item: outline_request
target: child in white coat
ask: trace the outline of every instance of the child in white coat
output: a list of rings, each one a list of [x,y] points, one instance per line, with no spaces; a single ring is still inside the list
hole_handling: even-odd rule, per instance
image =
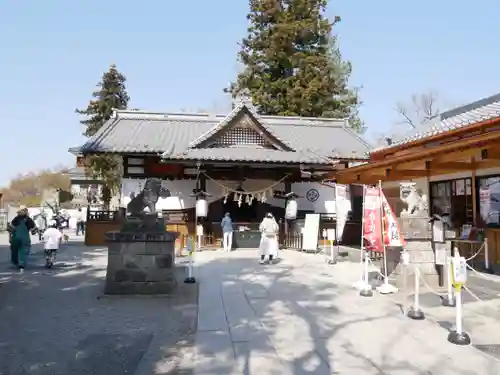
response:
[[[44,231],[43,235],[44,243],[44,248],[46,256],[46,267],[50,268],[52,267],[63,236],[63,235],[59,229],[57,229],[57,224],[53,222],[50,227]]]

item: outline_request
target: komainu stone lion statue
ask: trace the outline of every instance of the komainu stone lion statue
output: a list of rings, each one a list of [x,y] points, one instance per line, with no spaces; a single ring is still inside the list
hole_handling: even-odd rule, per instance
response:
[[[132,193],[131,196],[131,200],[127,206],[127,212],[134,216],[139,215],[147,208],[150,213],[156,213],[156,204],[160,197],[165,198],[170,197],[170,191],[162,186],[162,181],[157,178],[150,178],[145,181],[144,188],[140,193],[136,195]]]
[[[421,193],[422,192],[413,185],[410,189],[409,193],[404,197],[400,197],[402,201],[407,204],[407,208],[402,210],[401,215],[419,215],[427,213],[428,209],[427,196]]]

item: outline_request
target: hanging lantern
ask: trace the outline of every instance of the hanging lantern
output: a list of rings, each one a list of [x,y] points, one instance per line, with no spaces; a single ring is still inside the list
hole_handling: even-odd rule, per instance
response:
[[[296,219],[297,215],[298,207],[297,201],[295,199],[292,199],[288,200],[285,210],[285,218],[291,220]]]
[[[196,210],[196,216],[199,217],[207,217],[208,211],[208,203],[206,199],[202,197],[199,197],[196,201],[195,212]]]

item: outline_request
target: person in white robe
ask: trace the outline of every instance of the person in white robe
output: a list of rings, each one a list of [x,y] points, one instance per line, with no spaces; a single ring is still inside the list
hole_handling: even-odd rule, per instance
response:
[[[278,237],[279,227],[276,221],[271,213],[267,213],[259,227],[261,233],[260,250],[260,263],[265,264],[272,263],[273,259],[277,257],[278,251]]]

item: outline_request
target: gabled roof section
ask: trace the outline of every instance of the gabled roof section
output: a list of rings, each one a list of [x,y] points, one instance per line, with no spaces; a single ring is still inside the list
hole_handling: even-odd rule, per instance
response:
[[[331,118],[314,118],[283,116],[269,116],[252,114],[257,122],[256,129],[266,129],[267,139],[273,139],[278,147],[269,148],[251,144],[241,145],[236,144],[226,148],[191,148],[193,144],[216,133],[220,125],[231,116],[202,113],[172,113],[126,110],[118,110],[112,118],[92,137],[79,147],[71,148],[70,152],[77,154],[105,153],[162,155],[164,159],[189,160],[221,160],[263,162],[279,162],[311,164],[331,164],[333,160],[367,160],[370,147],[359,135],[349,128],[346,120]],[[243,112],[249,121],[254,121],[248,112]]]
[[[293,147],[284,140],[280,139],[278,135],[272,132],[272,130],[263,123],[251,104],[242,101],[220,122],[205,133],[190,143],[189,148],[200,148],[214,140],[220,136],[238,121],[241,117],[246,115],[249,116],[256,130],[261,134],[265,135],[266,137],[276,149],[284,151],[296,151]]]
[[[370,152],[375,152],[399,146],[430,137],[442,134],[474,124],[497,119],[500,119],[500,93],[444,112],[420,124],[407,135],[389,145],[377,148]]]

